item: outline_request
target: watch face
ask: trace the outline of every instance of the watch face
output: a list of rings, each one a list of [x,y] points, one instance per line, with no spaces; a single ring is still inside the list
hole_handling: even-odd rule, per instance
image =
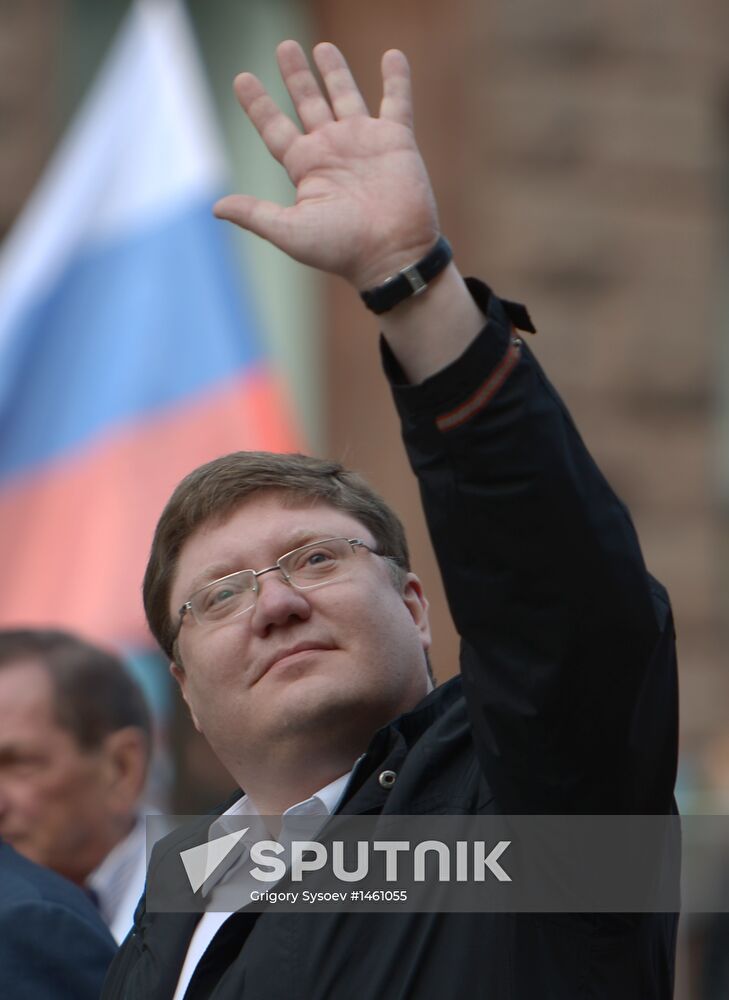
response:
[[[444,270],[452,258],[452,250],[447,240],[442,235],[433,247],[420,261],[403,269],[376,288],[361,293],[362,300],[369,309],[377,314],[384,313],[409,297],[424,292],[429,282]]]

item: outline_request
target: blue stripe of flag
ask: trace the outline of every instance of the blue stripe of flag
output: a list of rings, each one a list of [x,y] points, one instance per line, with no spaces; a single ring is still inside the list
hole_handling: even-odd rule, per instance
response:
[[[211,215],[209,199],[151,228],[78,254],[50,292],[24,319],[12,338],[9,356],[4,357],[14,376],[0,413],[0,478],[5,478],[68,453],[115,426],[144,417],[202,391],[258,361],[262,352],[254,329],[255,309],[245,300],[231,250],[229,233]]]

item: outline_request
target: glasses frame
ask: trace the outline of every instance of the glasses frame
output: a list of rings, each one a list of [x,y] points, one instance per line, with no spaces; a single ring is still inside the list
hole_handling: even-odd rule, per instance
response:
[[[185,603],[178,609],[179,621],[175,636],[175,642],[179,634],[185,617],[188,612],[197,625],[208,627],[223,624],[252,610],[255,606],[259,591],[259,577],[274,571],[279,571],[286,582],[297,590],[310,590],[334,582],[338,577],[332,579],[326,578],[306,586],[296,584],[282,564],[291,556],[301,551],[334,541],[343,541],[349,544],[353,554],[359,546],[376,555],[380,555],[369,544],[358,538],[348,538],[344,536],[333,536],[306,543],[286,552],[272,565],[259,570],[245,569],[236,571],[214,580],[195,591]],[[241,574],[251,574],[253,581],[252,593],[253,601],[250,606],[218,622],[200,621],[195,612],[193,602],[197,595],[212,587]]]

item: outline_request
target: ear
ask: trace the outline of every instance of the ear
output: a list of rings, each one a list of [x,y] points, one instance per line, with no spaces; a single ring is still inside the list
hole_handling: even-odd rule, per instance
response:
[[[203,733],[194,711],[187,691],[187,676],[183,666],[171,661],[169,671],[177,683],[180,689],[183,698],[188,707],[194,727],[198,732]]]
[[[429,620],[429,603],[420,580],[414,573],[408,573],[402,591],[402,598],[419,631],[423,648],[426,652],[431,645],[431,632]]]
[[[121,819],[126,820],[134,811],[136,804],[144,789],[150,754],[150,749],[146,735],[141,729],[135,726],[127,726],[106,735],[103,744],[103,750],[109,808]]]

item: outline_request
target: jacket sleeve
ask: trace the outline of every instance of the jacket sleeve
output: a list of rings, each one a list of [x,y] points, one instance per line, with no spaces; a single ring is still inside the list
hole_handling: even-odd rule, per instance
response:
[[[419,480],[423,504],[456,627],[462,639],[461,666],[476,748],[485,775],[504,813],[663,812],[671,809],[676,762],[677,728],[676,678],[673,627],[665,590],[647,574],[629,514],[595,466],[564,405],[512,324],[531,328],[525,309],[498,300],[485,285],[469,280],[469,288],[488,318],[486,328],[458,360],[420,385],[407,385],[389,348],[383,344],[384,366],[392,384],[410,463]]]
[[[2,916],[2,958],[0,962],[0,995],[6,1000],[94,1000],[99,997],[106,972],[116,950],[115,943],[99,919],[92,921],[67,905],[42,900],[28,900],[4,909]]]

